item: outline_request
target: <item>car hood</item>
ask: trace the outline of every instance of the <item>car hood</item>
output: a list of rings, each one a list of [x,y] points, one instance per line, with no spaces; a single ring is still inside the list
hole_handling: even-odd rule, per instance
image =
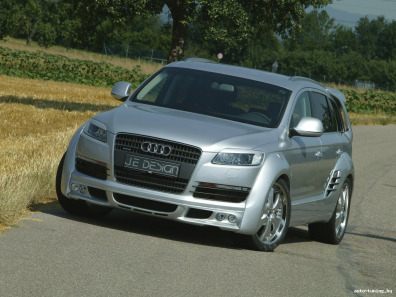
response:
[[[132,103],[126,103],[117,108],[97,115],[96,114],[95,119],[105,124],[108,132],[116,134],[119,133],[128,133],[144,135],[192,145],[199,147],[204,151],[210,151],[215,152],[225,148],[253,149],[266,144],[277,141],[278,137],[276,129],[271,129],[242,123],[200,114],[144,104]]]

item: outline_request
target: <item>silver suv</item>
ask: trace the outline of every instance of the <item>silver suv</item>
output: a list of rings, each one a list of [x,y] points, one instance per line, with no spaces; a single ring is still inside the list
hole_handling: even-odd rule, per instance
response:
[[[79,128],[72,138],[66,152],[59,165],[56,181],[58,199],[63,208],[71,214],[100,216],[109,213],[113,208],[117,208],[201,226],[212,226],[232,232],[238,240],[258,250],[271,251],[284,239],[289,226],[308,225],[310,235],[313,239],[337,245],[344,236],[347,224],[354,179],[354,168],[352,160],[352,130],[345,106],[345,98],[342,93],[305,78],[284,76],[266,72],[198,60],[188,60],[168,65],[150,77],[131,94],[131,83],[118,82],[112,90],[112,95],[125,103],[117,108],[97,115]]]

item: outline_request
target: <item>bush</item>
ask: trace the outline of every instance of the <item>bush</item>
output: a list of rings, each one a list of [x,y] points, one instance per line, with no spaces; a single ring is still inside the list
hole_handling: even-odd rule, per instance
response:
[[[17,50],[13,50],[0,47],[0,74],[19,77],[66,82],[71,82],[96,86],[111,87],[118,81],[129,81],[135,89],[147,76],[142,71],[139,65],[130,70],[103,62],[94,62],[86,60],[70,59],[60,55],[47,54],[42,52],[32,52]]]
[[[372,114],[376,113],[395,114],[396,112],[396,94],[389,92],[381,92],[370,90],[366,90],[365,92],[361,93],[354,90],[341,90],[347,98],[347,102],[346,106],[349,112],[357,113],[361,113]]]

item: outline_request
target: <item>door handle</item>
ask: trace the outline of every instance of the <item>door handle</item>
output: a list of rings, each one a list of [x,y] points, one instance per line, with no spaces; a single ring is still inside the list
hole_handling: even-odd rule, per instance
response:
[[[318,151],[315,155],[318,161],[319,160],[322,158],[323,154],[321,151]]]

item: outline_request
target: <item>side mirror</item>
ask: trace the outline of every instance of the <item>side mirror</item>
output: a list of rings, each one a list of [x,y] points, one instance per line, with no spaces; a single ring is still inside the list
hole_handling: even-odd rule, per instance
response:
[[[297,126],[291,129],[291,137],[296,135],[300,136],[311,137],[320,137],[323,133],[323,126],[322,122],[318,119],[310,117],[305,117],[300,120],[300,121]]]
[[[125,101],[129,96],[131,92],[132,88],[132,86],[129,82],[121,81],[115,84],[111,91],[111,95],[117,100],[121,101]]]

